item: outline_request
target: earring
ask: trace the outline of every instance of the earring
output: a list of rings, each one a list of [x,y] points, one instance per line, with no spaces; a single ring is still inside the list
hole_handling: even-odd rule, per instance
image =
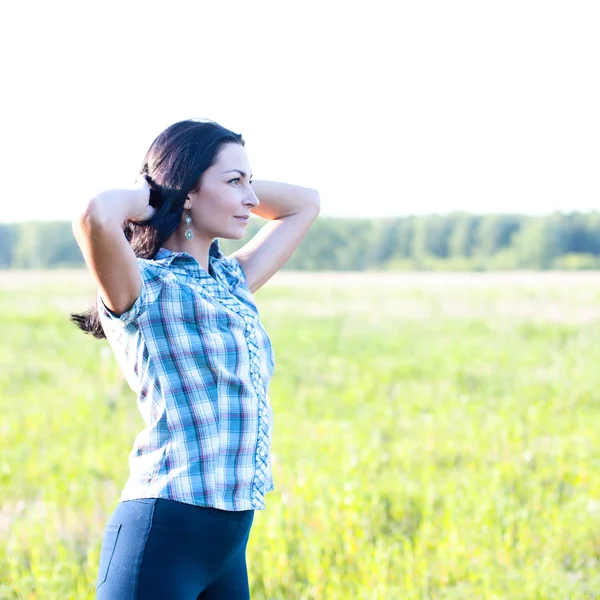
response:
[[[184,222],[188,229],[186,230],[185,235],[186,239],[191,240],[193,237],[193,233],[191,229],[192,219],[189,213],[185,216]]]

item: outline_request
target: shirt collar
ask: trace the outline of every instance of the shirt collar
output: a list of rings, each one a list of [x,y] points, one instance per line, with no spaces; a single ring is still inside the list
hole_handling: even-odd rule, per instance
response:
[[[166,248],[161,247],[154,256],[154,261],[165,266],[182,267],[189,274],[198,279],[204,280],[208,283],[214,284],[217,281],[221,281],[231,292],[235,286],[235,282],[229,280],[219,267],[219,261],[225,257],[221,251],[218,238],[211,243],[209,251],[209,263],[217,279],[210,275],[197,261],[193,256],[186,252],[174,252]]]
[[[152,259],[165,265],[169,265],[174,261],[178,263],[181,262],[185,266],[190,263],[194,264],[198,264],[196,260],[191,255],[186,252],[174,252],[166,248],[161,247]],[[215,239],[211,244],[209,251],[209,261],[212,262],[211,258],[218,260],[223,258],[224,256],[221,251],[218,239]]]

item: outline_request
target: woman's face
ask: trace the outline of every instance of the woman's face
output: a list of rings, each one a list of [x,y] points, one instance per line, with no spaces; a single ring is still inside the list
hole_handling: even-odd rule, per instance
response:
[[[244,235],[251,209],[259,205],[259,201],[250,185],[251,177],[251,170],[245,147],[236,143],[227,143],[221,149],[214,164],[203,174],[199,190],[190,193],[192,225],[199,235],[211,238],[241,239]]]

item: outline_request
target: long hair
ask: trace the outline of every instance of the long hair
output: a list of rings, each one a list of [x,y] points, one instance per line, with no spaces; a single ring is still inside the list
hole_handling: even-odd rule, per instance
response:
[[[127,221],[123,227],[124,234],[138,258],[152,259],[166,240],[174,233],[181,224],[184,203],[188,194],[199,189],[203,173],[214,164],[223,145],[230,143],[246,144],[241,136],[212,121],[204,120],[185,120],[172,125],[162,132],[152,143],[146,154],[140,173],[144,175],[148,181],[150,189],[149,204],[157,210],[149,220],[141,222]],[[72,314],[70,319],[85,332],[97,338],[106,338],[99,319],[97,306],[95,302],[86,312]]]

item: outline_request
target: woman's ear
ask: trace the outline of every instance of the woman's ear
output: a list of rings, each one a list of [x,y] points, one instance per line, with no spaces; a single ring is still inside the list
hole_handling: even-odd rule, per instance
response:
[[[191,207],[191,201],[189,197],[188,195],[184,203],[184,209],[189,210]]]

